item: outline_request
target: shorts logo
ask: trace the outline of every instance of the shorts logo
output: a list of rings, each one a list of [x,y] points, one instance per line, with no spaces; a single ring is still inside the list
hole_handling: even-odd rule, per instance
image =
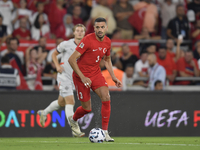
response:
[[[84,43],[83,42],[78,46],[81,48],[85,47],[84,46]]]

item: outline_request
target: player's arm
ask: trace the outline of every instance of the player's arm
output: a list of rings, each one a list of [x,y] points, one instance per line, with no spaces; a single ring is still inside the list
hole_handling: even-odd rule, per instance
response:
[[[116,84],[117,87],[121,87],[122,85],[122,84],[116,77],[113,71],[112,64],[110,56],[105,56],[104,59],[105,66],[110,74],[112,78],[112,79]]]
[[[62,73],[64,70],[65,69],[61,67],[58,61],[57,56],[59,53],[57,50],[55,50],[52,55],[52,59],[56,67],[57,72]]]
[[[177,62],[181,56],[181,50],[180,48],[182,41],[183,43],[183,39],[179,39],[177,40],[177,44],[176,53],[175,62]]]
[[[74,71],[80,78],[84,85],[88,88],[91,86],[91,80],[83,75],[83,74],[79,68],[76,60],[81,56],[81,55],[82,54],[77,51],[75,51],[70,57],[68,60],[69,63]]]

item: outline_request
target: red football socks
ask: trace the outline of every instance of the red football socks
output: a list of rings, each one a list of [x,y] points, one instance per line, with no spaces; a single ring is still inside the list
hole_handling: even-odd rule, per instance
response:
[[[73,120],[76,121],[80,118],[84,116],[86,114],[92,111],[90,110],[86,110],[81,106],[77,108],[73,116]]]
[[[107,130],[108,128],[109,121],[110,115],[111,110],[110,101],[103,101],[102,104],[101,112],[102,118],[102,128],[103,130]]]

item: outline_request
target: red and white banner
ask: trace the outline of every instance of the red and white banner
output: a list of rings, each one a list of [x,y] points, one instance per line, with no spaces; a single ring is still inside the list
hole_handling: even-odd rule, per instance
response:
[[[139,56],[139,42],[136,40],[112,40],[112,49],[113,51],[118,53],[120,57],[121,55],[121,46],[125,43],[129,45],[131,52],[137,56]],[[18,51],[23,51],[25,56],[25,52],[28,47],[33,46],[33,47],[39,44],[38,43],[37,41],[30,41],[24,40],[20,40],[20,44],[18,48]],[[49,50],[50,50],[56,47],[55,40],[47,40],[46,49]],[[1,50],[7,49],[5,44],[4,42],[1,48]]]

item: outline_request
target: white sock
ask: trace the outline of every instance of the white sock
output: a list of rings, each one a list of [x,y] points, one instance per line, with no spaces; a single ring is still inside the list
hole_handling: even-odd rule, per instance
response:
[[[105,132],[103,133],[108,133],[108,131],[106,130],[102,130]]]
[[[48,107],[44,109],[44,115],[46,115],[54,111],[54,110],[58,110],[60,107],[59,103],[58,105],[58,100],[54,100]]]
[[[66,104],[68,105],[65,105],[65,111],[66,117],[68,121],[69,124],[69,122],[68,117],[71,116],[73,116],[74,112],[73,108],[74,110],[74,105],[70,104]]]

